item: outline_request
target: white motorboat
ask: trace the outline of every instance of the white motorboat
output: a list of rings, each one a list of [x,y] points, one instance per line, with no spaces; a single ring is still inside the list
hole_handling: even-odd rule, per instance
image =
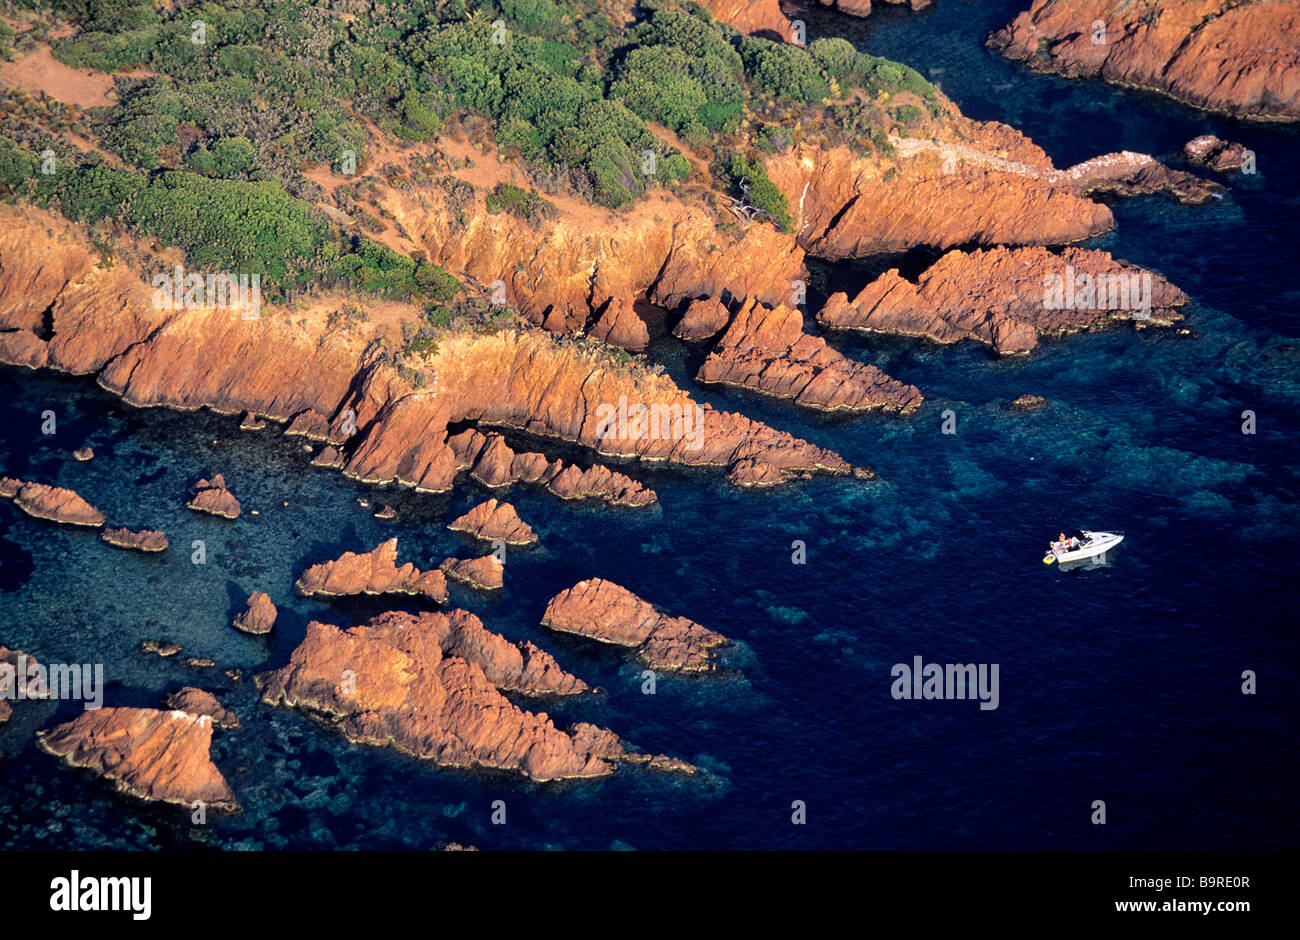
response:
[[[1122,533],[1099,532],[1087,530],[1079,530],[1076,534],[1068,535],[1062,533],[1062,537],[1050,543],[1048,552],[1043,559],[1044,564],[1059,563],[1063,565],[1073,562],[1100,556],[1120,543],[1124,537]]]

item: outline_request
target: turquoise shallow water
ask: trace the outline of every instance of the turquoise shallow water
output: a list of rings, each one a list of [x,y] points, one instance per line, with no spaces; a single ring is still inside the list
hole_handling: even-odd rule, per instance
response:
[[[1025,361],[996,361],[982,348],[834,338],[837,347],[923,389],[928,401],[915,418],[826,418],[740,392],[697,389],[691,378],[699,353],[665,337],[651,351],[699,398],[755,417],[877,468],[881,484],[817,479],[758,494],[734,490],[715,473],[630,469],[660,494],[659,506],[638,511],[569,504],[525,486],[508,497],[541,534],[540,547],[511,556],[502,597],[489,601],[453,586],[453,599],[509,638],[535,640],[603,694],[543,707],[561,723],[591,719],[642,747],[687,758],[707,772],[689,780],[625,769],[603,782],[537,786],[502,775],[441,770],[385,751],[350,746],[297,714],[258,705],[250,685],[138,653],[141,639],[169,639],[247,673],[283,664],[312,617],[350,624],[380,609],[376,601],[329,605],[293,596],[292,581],[305,565],[399,535],[402,558],[425,567],[470,548],[442,524],[489,494],[470,483],[441,498],[362,487],[310,466],[298,440],[236,430],[237,418],[127,408],[86,380],[0,370],[0,471],[74,487],[117,522],[165,528],[174,547],[160,558],[112,551],[90,534],[37,523],[0,502],[0,641],[50,661],[103,662],[111,682],[106,704],[155,704],[166,691],[191,682],[212,689],[243,718],[242,729],[217,734],[213,754],[247,812],[193,828],[185,815],[116,798],[102,784],[35,751],[31,733],[74,714],[74,704],[22,703],[0,734],[0,846],[15,847],[429,848],[447,839],[493,848],[1138,848],[1287,846],[1295,843],[1297,666],[1293,611],[1300,378],[1294,275],[1300,201],[1295,130],[1234,125],[1140,93],[1028,74],[978,45],[1015,4],[939,2],[922,15],[890,10],[863,23],[812,11],[809,26],[845,33],[869,50],[942,72],[941,85],[969,113],[1020,125],[1062,164],[1124,147],[1168,155],[1204,129],[1242,140],[1259,153],[1259,176],[1234,179],[1224,199],[1192,209],[1158,196],[1114,204],[1118,228],[1094,244],[1162,272],[1195,298],[1187,318],[1198,339],[1125,329],[1049,343]],[[546,632],[537,623],[550,595],[590,576],[603,576],[736,639],[721,677],[660,679],[656,696],[641,695],[640,668],[616,651]],[[890,667],[920,654],[928,661],[1000,663],[1001,707],[982,713],[973,702],[897,702],[890,697]],[[1063,573],[1039,564],[1044,538],[1069,524],[1122,529],[1129,537],[1105,567]],[[182,507],[189,482],[222,471],[247,510],[236,523],[195,516]],[[268,639],[239,635],[227,622],[252,588],[267,590],[282,612]],[[1017,415],[1004,404],[1025,391],[1049,397],[1049,409]],[[398,507],[398,521],[381,523],[355,503],[360,495]],[[861,277],[852,269],[817,268],[823,293]],[[1259,672],[1260,695],[1240,694],[1242,670]],[[1088,824],[1094,799],[1108,802],[1108,826]],[[189,564],[191,540],[206,540],[207,565]],[[57,412],[58,434],[40,435],[42,410]],[[791,801],[806,801],[808,824],[790,825]],[[1258,435],[1239,433],[1245,408],[1258,413]],[[508,803],[507,825],[489,823],[494,799]],[[808,564],[791,565],[793,540],[807,542]],[[88,465],[68,459],[85,442],[98,454]],[[944,410],[957,414],[957,434],[939,433]]]

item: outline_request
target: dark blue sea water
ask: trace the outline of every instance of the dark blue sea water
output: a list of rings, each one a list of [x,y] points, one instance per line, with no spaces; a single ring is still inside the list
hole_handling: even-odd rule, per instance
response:
[[[928,73],[969,115],[1018,125],[1062,164],[1125,147],[1172,157],[1189,137],[1210,130],[1254,148],[1261,173],[1232,179],[1224,199],[1193,209],[1158,196],[1115,204],[1118,228],[1094,244],[1162,273],[1195,297],[1187,318],[1198,339],[1124,329],[1049,343],[1025,361],[995,361],[983,348],[835,339],[840,348],[922,388],[928,402],[915,418],[823,418],[746,394],[697,389],[690,377],[699,354],[665,338],[651,350],[698,397],[805,437],[879,471],[881,484],[819,479],[758,494],[734,490],[716,474],[631,470],[660,493],[659,506],[638,512],[572,505],[525,486],[508,497],[541,534],[541,547],[511,557],[502,596],[493,602],[453,587],[453,600],[511,639],[533,639],[604,694],[543,707],[561,723],[591,719],[644,748],[685,757],[707,772],[686,780],[626,769],[600,782],[538,786],[500,775],[441,770],[384,750],[351,746],[297,714],[259,705],[250,684],[138,653],[141,639],[167,639],[249,673],[283,664],[312,617],[350,625],[380,608],[374,604],[327,605],[293,596],[292,581],[305,565],[398,534],[403,558],[425,567],[467,547],[442,524],[488,494],[470,483],[441,498],[361,487],[310,465],[301,444],[273,432],[239,433],[234,417],[129,409],[87,380],[0,370],[0,472],[73,486],[116,522],[164,528],[174,547],[160,558],[110,550],[92,534],[34,522],[0,502],[0,641],[49,661],[103,662],[112,684],[105,704],[155,705],[166,691],[191,682],[213,690],[242,717],[242,729],[216,734],[213,754],[247,811],[197,828],[181,813],[114,797],[104,784],[34,750],[32,732],[74,715],[76,704],[22,703],[0,734],[0,847],[430,848],[448,840],[498,848],[1202,848],[1294,846],[1297,834],[1296,542],[1300,541],[1300,349],[1296,268],[1300,238],[1300,160],[1296,132],[1209,117],[1151,95],[1032,74],[984,49],[983,35],[1013,16],[1017,3],[940,0],[926,13],[884,10],[865,22],[808,10],[810,38],[835,33]],[[656,696],[641,695],[640,667],[613,650],[545,632],[537,623],[550,595],[590,576],[603,576],[736,639],[721,677],[660,679]],[[894,701],[889,668],[918,654],[930,662],[999,663],[1000,708],[981,712],[973,701]],[[1045,538],[1070,525],[1123,530],[1129,537],[1103,567],[1064,572],[1040,563]],[[188,483],[221,471],[246,508],[238,523],[197,517],[182,507]],[[282,612],[270,639],[243,636],[228,621],[253,588],[267,589]],[[382,524],[354,502],[359,495],[394,503],[400,521]],[[1022,415],[1004,406],[1024,391],[1047,396],[1050,408]],[[823,292],[859,275],[843,269],[818,269]],[[205,539],[208,564],[191,565],[187,545]],[[1258,695],[1241,694],[1242,671],[1258,673]],[[1108,824],[1090,825],[1093,800],[1106,801]],[[506,800],[507,824],[490,824],[491,802]],[[57,435],[39,433],[44,409],[57,413]],[[791,564],[792,541],[807,542],[807,565]],[[1258,434],[1240,433],[1245,409],[1257,413]],[[68,459],[84,443],[98,454],[88,465]],[[794,800],[807,803],[807,824],[790,823]],[[956,413],[957,434],[939,433],[946,409]]]

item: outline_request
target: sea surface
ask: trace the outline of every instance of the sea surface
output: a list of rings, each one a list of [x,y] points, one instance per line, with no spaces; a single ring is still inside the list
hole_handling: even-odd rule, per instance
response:
[[[512,640],[533,639],[602,693],[542,707],[561,725],[584,719],[609,727],[638,747],[688,759],[704,771],[687,779],[624,768],[602,781],[537,785],[503,774],[444,770],[387,750],[353,746],[300,714],[259,704],[248,675],[284,664],[312,618],[349,626],[382,609],[377,601],[325,604],[296,597],[291,584],[306,565],[398,535],[402,560],[426,567],[472,549],[443,524],[490,494],[469,481],[443,497],[365,487],[311,466],[300,439],[237,430],[237,417],[129,408],[85,379],[0,369],[0,472],[73,487],[118,524],[164,528],[173,544],[160,558],[113,550],[91,533],[37,522],[0,502],[0,642],[53,662],[104,663],[107,705],[151,705],[186,683],[213,690],[244,724],[215,734],[213,755],[246,811],[196,827],[184,811],[143,805],[35,750],[33,732],[76,715],[78,703],[22,702],[0,733],[0,848],[429,849],[451,840],[488,849],[1062,849],[1290,847],[1296,844],[1298,671],[1294,580],[1300,531],[1300,317],[1300,135],[1202,114],[1151,94],[1033,74],[982,46],[1020,3],[939,1],[922,13],[884,8],[864,22],[820,10],[802,11],[811,39],[832,34],[919,68],[974,118],[1003,120],[1025,131],[1061,165],[1125,148],[1174,159],[1185,140],[1208,131],[1255,149],[1259,173],[1230,177],[1224,198],[1191,208],[1161,195],[1114,203],[1117,229],[1090,244],[1162,273],[1194,297],[1186,319],[1196,338],[1126,328],[1046,343],[1028,359],[996,360],[981,346],[832,338],[837,347],[923,389],[927,402],[916,417],[826,418],[742,392],[697,389],[691,377],[701,354],[665,336],[650,351],[692,392],[873,466],[882,482],[817,479],[763,492],[740,492],[714,472],[629,470],[659,492],[659,505],[636,511],[567,503],[526,485],[507,494],[542,542],[508,558],[505,592],[491,601],[453,585],[451,599]],[[735,639],[718,677],[659,679],[655,695],[642,694],[641,668],[624,653],[539,627],[547,599],[581,579],[602,576]],[[974,701],[895,701],[890,668],[918,655],[926,662],[999,664],[999,708],[982,711]],[[1124,531],[1127,540],[1100,566],[1064,572],[1040,563],[1047,539],[1068,526]],[[195,515],[182,507],[188,485],[220,471],[246,508],[237,523]],[[267,590],[281,614],[269,638],[243,636],[228,625],[252,589]],[[243,682],[138,652],[142,640],[166,639],[246,673]],[[870,264],[816,268],[818,294],[860,285]],[[1024,392],[1048,397],[1048,409],[1016,414],[1006,404]],[[394,504],[398,521],[376,521],[357,497]],[[206,565],[190,563],[193,540],[205,541]],[[1243,671],[1257,674],[1258,694],[1242,694]],[[85,443],[97,454],[85,465],[69,458]],[[41,434],[44,411],[55,412],[57,433]],[[491,823],[495,800],[506,802],[506,824]],[[1106,803],[1106,825],[1091,823],[1096,800]],[[1255,413],[1257,434],[1241,433],[1246,410]],[[791,563],[796,540],[806,544],[806,564]],[[957,433],[940,433],[950,409]]]

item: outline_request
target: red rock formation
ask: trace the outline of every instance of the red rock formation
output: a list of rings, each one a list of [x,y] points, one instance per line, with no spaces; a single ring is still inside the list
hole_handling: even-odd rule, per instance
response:
[[[1300,0],[1240,3],[1235,0],[1154,0],[1140,4],[1121,0],[1074,0],[1068,3],[1034,0],[1030,8],[988,39],[991,46],[1035,69],[1054,72],[1069,77],[1099,77],[1113,83],[1138,86],[1161,92],[1192,105],[1251,118],[1285,121],[1300,120]]]
[[[22,699],[42,699],[49,697],[49,690],[39,671],[39,664],[35,657],[26,654],[19,650],[12,650],[0,644],[0,723],[7,721],[12,717],[11,701]]]
[[[730,315],[725,305],[713,298],[703,298],[692,301],[672,332],[679,338],[688,341],[704,341],[713,338],[726,327],[730,319]]]
[[[1116,259],[1103,251],[1067,248],[1058,254],[1043,248],[998,248],[987,251],[949,252],[927,270],[915,286],[893,268],[865,287],[851,303],[843,293],[832,294],[818,317],[824,325],[834,328],[922,337],[944,344],[971,338],[993,346],[1000,354],[1026,353],[1035,347],[1041,335],[1058,336],[1082,330],[1098,329],[1126,319],[1166,326],[1182,318],[1174,308],[1187,303],[1187,296],[1163,278]],[[1059,298],[1051,287],[1059,280],[1061,287]],[[1076,283],[1072,291],[1067,283],[1072,277]]]
[[[512,505],[492,498],[474,507],[469,511],[451,522],[448,527],[451,531],[462,532],[485,541],[503,541],[506,545],[525,546],[534,544],[539,540],[533,529],[520,518]]]
[[[330,440],[330,425],[328,420],[314,410],[308,409],[295,416],[284,432],[286,436],[302,436],[312,440],[323,442]]]
[[[162,552],[167,549],[169,542],[164,532],[150,529],[132,530],[126,528],[108,528],[101,533],[102,540],[108,544],[116,547],[150,553]]]
[[[461,559],[449,557],[442,562],[440,569],[449,578],[463,584],[482,590],[495,590],[503,587],[503,574],[504,566],[492,553],[472,559]]]
[[[779,38],[784,41],[791,41],[793,33],[792,24],[781,11],[779,0],[701,0],[702,5],[718,20],[731,26],[743,33],[751,35],[761,33],[771,34],[766,38]],[[861,0],[869,10],[871,0]]]
[[[682,760],[664,755],[653,755],[630,751],[625,743],[609,730],[586,722],[580,722],[567,729],[579,749],[593,754],[605,760],[642,765],[655,770],[693,775],[698,771],[694,766]]]
[[[168,641],[144,640],[141,644],[140,648],[141,652],[149,653],[153,653],[163,658],[173,657],[183,651],[183,647],[179,644]]]
[[[590,335],[611,345],[635,352],[643,352],[649,344],[649,334],[645,323],[635,311],[631,299],[616,297],[609,300],[599,314],[597,320],[590,330]]]
[[[325,308],[246,320],[218,310],[158,311],[153,305],[146,277],[124,260],[105,271],[83,230],[43,210],[0,205],[0,329],[25,330],[39,340],[47,308],[54,321],[54,336],[45,344],[48,367],[79,374],[100,372],[99,383],[135,404],[252,412],[284,421],[311,409],[320,420],[300,417],[303,428],[323,429],[323,414],[334,414],[340,444],[350,408],[362,438],[351,442],[345,473],[372,482],[397,482],[440,493],[452,487],[456,464],[443,430],[454,420],[519,428],[619,456],[729,469],[731,480],[742,485],[754,478],[784,479],[809,473],[849,474],[854,468],[833,453],[738,415],[705,409],[704,432],[695,440],[636,439],[613,441],[601,437],[597,407],[620,399],[682,409],[695,404],[665,376],[612,363],[606,349],[589,349],[533,331],[447,334],[428,366],[437,376],[436,389],[416,390],[393,368],[369,355],[373,335],[326,329]],[[499,251],[538,252],[548,265],[543,273],[518,270],[538,304],[546,300],[539,288],[574,291],[563,303],[586,319],[592,294],[591,271],[598,267],[602,297],[635,296],[653,286],[653,301],[671,306],[686,299],[725,292],[765,300],[787,296],[791,280],[804,276],[802,254],[790,237],[761,224],[748,225],[738,240],[715,231],[701,210],[670,224],[655,220],[663,205],[652,199],[612,230],[595,235],[599,251],[570,253],[573,228],[558,226],[545,244],[534,244],[537,232],[493,243],[496,253],[468,251],[459,263],[497,272],[517,270]],[[398,324],[418,320],[419,308],[389,304],[385,315]],[[583,272],[572,280],[552,267],[557,258]],[[497,226],[508,214],[489,215],[474,225]]]
[[[78,495],[74,490],[7,478],[0,479],[0,497],[12,499],[21,510],[31,517],[64,524],[91,527],[101,527],[105,521],[104,515]]]
[[[222,474],[215,474],[211,480],[200,479],[194,487],[194,496],[185,504],[189,509],[229,519],[237,519],[241,512],[240,503],[226,487]]]
[[[84,767],[112,782],[118,791],[151,801],[160,801],[190,807],[202,801],[213,812],[240,812],[240,807],[224,777],[210,759],[212,718],[184,712],[137,708],[104,708],[84,712],[73,720],[37,734],[38,747],[72,767]]]
[[[1247,158],[1247,149],[1243,144],[1227,142],[1213,135],[1201,135],[1189,141],[1184,147],[1184,155],[1187,160],[1195,165],[1207,167],[1221,173],[1242,168]]]
[[[771,310],[753,301],[740,310],[697,374],[698,381],[746,387],[776,397],[792,399],[800,404],[828,411],[862,411],[875,410],[908,414],[918,409],[923,398],[917,388],[893,380],[875,367],[852,360],[830,347],[824,339],[803,333],[803,319],[798,310],[783,306]]]
[[[295,586],[304,596],[321,597],[334,597],[361,594],[375,595],[395,593],[421,596],[440,604],[447,599],[445,577],[439,570],[419,571],[412,562],[397,567],[397,537],[382,543],[369,553],[346,552],[336,560],[311,566],[298,579]]]
[[[243,415],[239,426],[240,430],[264,430],[268,424],[258,416],[251,412],[245,411]]]
[[[72,456],[79,462],[87,462],[93,459],[94,455],[93,449],[87,445],[74,451]]]
[[[227,709],[209,692],[192,687],[185,687],[168,695],[165,703],[170,709],[185,712],[191,715],[209,717],[217,728],[226,729],[234,729],[240,727],[240,722],[235,713]]]
[[[561,670],[536,647],[517,648],[484,629],[474,616],[457,610],[449,614],[387,613],[363,625],[346,630],[316,622],[308,624],[306,637],[283,669],[255,677],[264,702],[305,709],[329,723],[354,742],[393,747],[444,766],[499,768],[540,780],[602,776],[613,770],[609,762],[579,747],[573,737],[558,729],[545,714],[523,711],[501,695],[500,688],[514,688],[529,694],[577,692],[586,686]]]
[[[667,616],[625,588],[603,579],[589,579],[551,598],[543,616],[542,625],[558,631],[580,635],[603,642],[636,649],[637,659],[656,669],[686,672],[705,672],[714,669],[714,649],[728,642],[725,637],[685,618]]]
[[[344,465],[344,459],[341,453],[332,445],[327,445],[312,459],[311,463],[313,466],[331,469],[338,469]]]
[[[249,596],[246,607],[233,621],[233,626],[243,632],[256,635],[264,635],[271,631],[278,615],[276,607],[267,594],[261,591],[254,591]]]
[[[539,483],[562,499],[600,499],[616,506],[639,507],[653,504],[657,499],[655,492],[626,476],[598,464],[584,470],[557,459],[551,462],[544,454],[533,452],[517,453],[510,449],[501,435],[470,429],[449,438],[447,442],[456,456],[458,469],[470,469],[472,478],[488,487],[500,487],[518,482]]]

